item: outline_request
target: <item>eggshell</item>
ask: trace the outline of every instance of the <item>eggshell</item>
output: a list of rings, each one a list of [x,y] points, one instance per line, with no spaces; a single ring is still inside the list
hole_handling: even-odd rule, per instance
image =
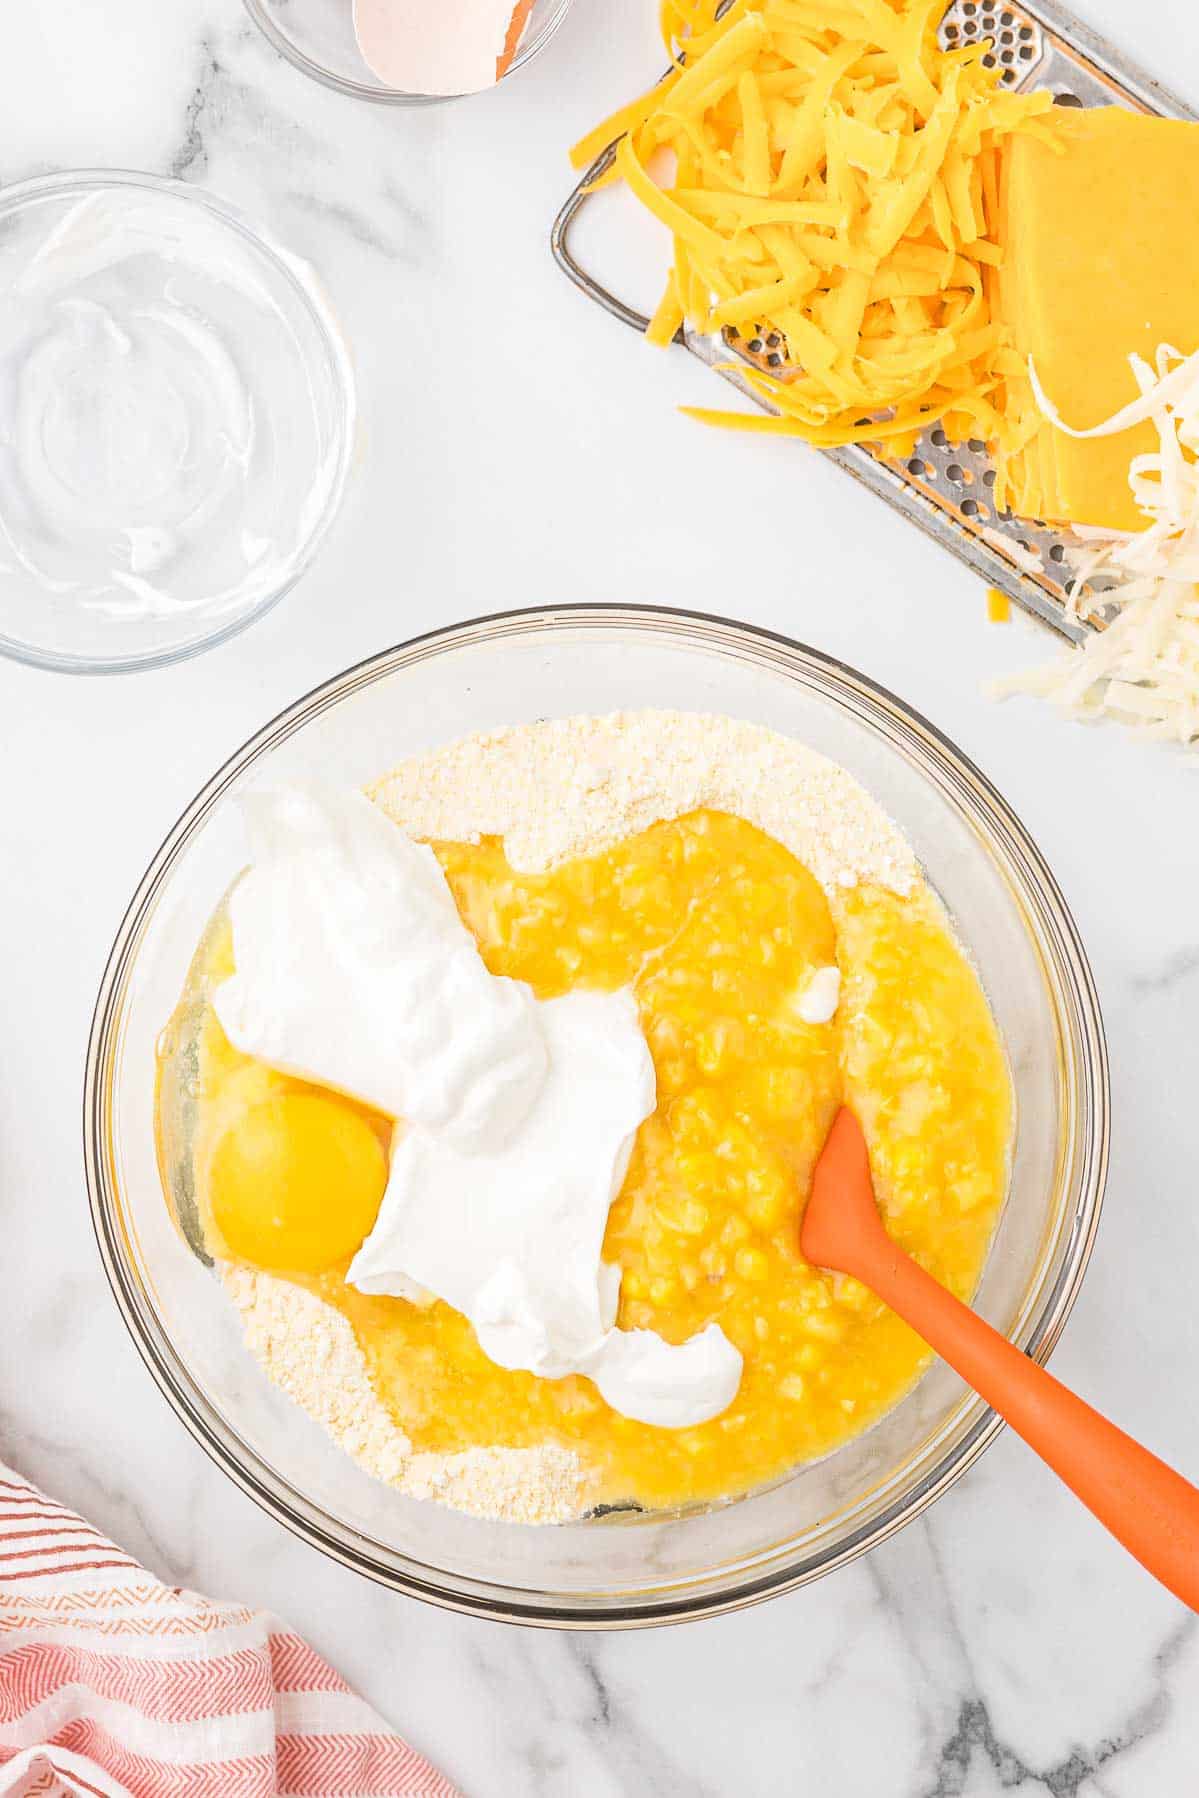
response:
[[[532,1],[520,0],[514,9],[513,0],[354,0],[354,20],[359,46],[365,61],[381,81],[403,93],[428,95],[455,95],[481,91],[493,85],[513,59]]]

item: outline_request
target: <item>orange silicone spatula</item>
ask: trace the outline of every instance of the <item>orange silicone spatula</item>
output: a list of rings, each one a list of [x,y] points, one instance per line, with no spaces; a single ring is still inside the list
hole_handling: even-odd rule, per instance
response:
[[[1144,1567],[1193,1610],[1199,1610],[1199,1489],[1081,1400],[941,1286],[887,1236],[876,1206],[864,1133],[852,1111],[841,1108],[817,1165],[801,1232],[801,1251],[810,1262],[854,1276],[893,1309],[1009,1423]]]

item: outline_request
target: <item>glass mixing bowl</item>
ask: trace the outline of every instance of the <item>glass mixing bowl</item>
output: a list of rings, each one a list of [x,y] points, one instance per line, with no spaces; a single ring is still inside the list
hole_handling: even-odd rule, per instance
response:
[[[242,864],[242,835],[234,799],[249,786],[313,773],[357,785],[407,756],[462,734],[553,715],[658,707],[721,712],[793,735],[847,767],[903,826],[979,969],[1008,1049],[1018,1111],[1009,1194],[975,1302],[982,1314],[1036,1360],[1045,1359],[1062,1329],[1089,1258],[1100,1208],[1108,1139],[1107,1057],[1094,986],[1074,925],[1046,864],[1011,811],[978,770],[926,721],[857,673],[783,637],[715,618],[652,609],[588,606],[509,613],[446,629],[386,652],[330,681],[271,722],[216,773],[170,834],[138,888],[114,946],[97,1004],[87,1067],[85,1123],[87,1171],[97,1235],[112,1287],[141,1353],[178,1414],[226,1472],[280,1521],[342,1562],[403,1592],[494,1618],[571,1627],[618,1627],[668,1621],[731,1609],[816,1578],[886,1538],[948,1488],[998,1432],[1000,1420],[940,1362],[877,1426],[829,1457],[739,1499],[677,1513],[624,1513],[543,1529],[482,1521],[404,1497],[367,1477],[270,1384],[241,1346],[239,1322],[213,1275],[190,1253],[169,1218],[156,1167],[153,1125],[156,1039],[174,1007],[201,931]]]
[[[248,13],[274,47],[305,74],[339,91],[363,99],[401,105],[436,104],[453,96],[411,95],[387,85],[376,76],[359,51],[354,29],[352,0],[244,0]],[[516,55],[502,79],[507,80],[534,59],[554,36],[570,8],[573,0],[534,0]]]
[[[6,187],[0,195],[0,377],[6,411],[0,441],[0,653],[61,672],[96,674],[157,667],[197,653],[242,630],[278,602],[304,574],[334,525],[346,487],[356,436],[356,395],[349,349],[316,273],[230,204],[183,181],[123,170],[66,171]]]

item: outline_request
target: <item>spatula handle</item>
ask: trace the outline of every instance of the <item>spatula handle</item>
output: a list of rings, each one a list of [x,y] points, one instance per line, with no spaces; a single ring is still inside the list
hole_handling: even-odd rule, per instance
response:
[[[896,1245],[885,1239],[862,1266],[858,1275],[994,1408],[1055,1472],[1131,1554],[1192,1610],[1199,1610],[1199,1489],[1058,1382],[935,1281]]]

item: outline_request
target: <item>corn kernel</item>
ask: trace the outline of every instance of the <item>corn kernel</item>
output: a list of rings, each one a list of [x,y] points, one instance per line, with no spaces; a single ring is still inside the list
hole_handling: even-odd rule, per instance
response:
[[[726,1256],[719,1244],[713,1243],[705,1246],[699,1257],[700,1264],[709,1280],[715,1277],[723,1277],[726,1264]]]
[[[688,1197],[679,1209],[676,1218],[676,1227],[686,1235],[701,1236],[707,1229],[711,1220],[711,1215],[707,1206],[697,1199]]]
[[[768,1232],[781,1222],[785,1208],[785,1199],[781,1190],[768,1191],[751,1194],[746,1203],[746,1214],[754,1226],[764,1232]]]
[[[855,1311],[869,1310],[875,1302],[873,1296],[867,1287],[851,1276],[836,1273],[833,1277],[833,1286],[835,1302],[839,1305]]]
[[[836,1342],[843,1339],[845,1332],[845,1326],[841,1321],[827,1313],[816,1312],[809,1315],[803,1322],[802,1327],[807,1334],[825,1342]]]

